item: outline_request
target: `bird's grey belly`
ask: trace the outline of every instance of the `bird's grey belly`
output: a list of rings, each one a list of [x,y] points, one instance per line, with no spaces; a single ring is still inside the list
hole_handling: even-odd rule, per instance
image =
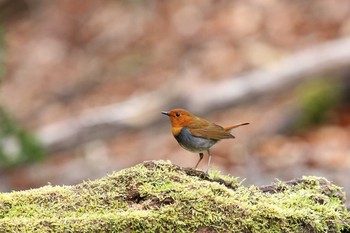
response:
[[[178,142],[183,148],[188,150],[192,152],[202,152],[207,150],[216,143],[219,141],[214,139],[209,139],[192,136],[187,127],[184,127],[176,137],[175,135],[175,137]]]

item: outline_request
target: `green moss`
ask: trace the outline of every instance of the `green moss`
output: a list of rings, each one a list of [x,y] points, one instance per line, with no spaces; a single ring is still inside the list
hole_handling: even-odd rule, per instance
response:
[[[308,82],[297,89],[298,103],[300,105],[301,111],[300,115],[296,123],[296,130],[299,131],[321,123],[328,119],[331,114],[330,113],[341,103],[343,96],[343,90],[339,82],[331,79],[317,79],[316,81],[312,81]]]
[[[235,178],[221,176],[217,173],[210,177],[201,172],[188,169],[182,169],[168,162],[160,161],[149,161],[121,171],[113,173],[102,179],[84,182],[75,186],[46,186],[38,189],[0,194],[0,232],[104,232],[285,232],[340,232],[345,229],[350,230],[350,216],[344,206],[344,195],[339,187],[331,184],[326,180],[314,177],[306,177],[294,183],[288,183],[278,182],[268,188],[247,187],[241,186]]]
[[[40,160],[44,157],[44,148],[33,134],[19,126],[17,122],[13,119],[14,118],[0,106],[0,167],[5,168],[15,166],[21,164],[33,162]]]

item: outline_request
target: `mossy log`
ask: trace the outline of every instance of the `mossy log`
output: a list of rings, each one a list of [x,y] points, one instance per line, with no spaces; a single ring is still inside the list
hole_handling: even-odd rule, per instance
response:
[[[243,186],[235,178],[221,175],[217,172],[212,172],[209,176],[201,171],[181,168],[165,161],[149,161],[109,175],[101,179],[85,182],[72,186],[46,186],[36,189],[0,194],[0,232],[350,232],[350,215],[344,204],[345,198],[341,188],[332,184],[324,178],[308,177],[288,182],[277,182],[269,186],[259,187],[252,186],[248,187]]]

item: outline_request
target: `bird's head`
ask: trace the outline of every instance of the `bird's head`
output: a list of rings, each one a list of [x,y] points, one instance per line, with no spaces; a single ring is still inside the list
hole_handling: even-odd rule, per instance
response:
[[[173,128],[181,128],[187,126],[192,119],[196,117],[191,113],[183,109],[174,109],[168,112],[165,111],[161,112],[163,114],[169,116],[170,121]]]

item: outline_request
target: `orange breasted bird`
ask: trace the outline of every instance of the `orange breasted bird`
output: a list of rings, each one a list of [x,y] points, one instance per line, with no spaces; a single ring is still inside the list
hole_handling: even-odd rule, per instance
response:
[[[250,123],[240,123],[223,127],[214,123],[212,123],[193,114],[183,109],[174,109],[168,112],[164,111],[163,110],[162,114],[169,116],[173,135],[179,144],[185,149],[192,152],[199,153],[199,159],[197,163],[194,168],[196,169],[198,165],[203,158],[204,155],[203,152],[207,151],[209,156],[207,168],[206,173],[209,170],[211,161],[211,154],[209,149],[215,144],[222,139],[231,139],[235,138],[230,132],[231,130],[240,126],[246,125]]]

